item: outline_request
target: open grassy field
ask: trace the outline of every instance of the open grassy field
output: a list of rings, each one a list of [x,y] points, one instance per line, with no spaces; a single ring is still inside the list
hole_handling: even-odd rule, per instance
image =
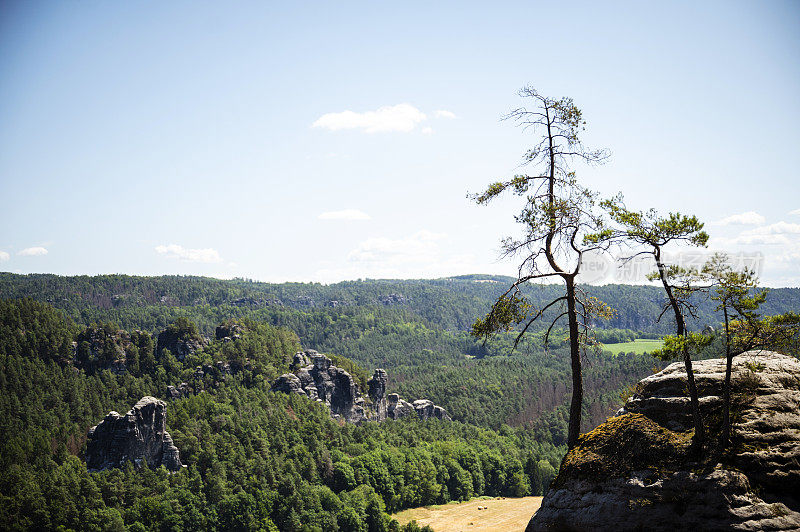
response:
[[[663,341],[659,339],[637,339],[636,341],[612,344],[601,344],[603,351],[610,351],[613,355],[617,355],[621,353],[635,352],[640,354],[652,351],[661,347],[663,343]]]
[[[392,515],[403,525],[415,519],[420,526],[429,525],[436,532],[523,532],[533,514],[537,511],[543,498],[531,496],[520,498],[477,498],[469,501],[444,505],[409,509]],[[478,510],[479,506],[486,509]]]

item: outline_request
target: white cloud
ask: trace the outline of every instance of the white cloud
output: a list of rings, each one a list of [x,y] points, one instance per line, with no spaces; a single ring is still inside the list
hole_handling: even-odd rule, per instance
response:
[[[757,227],[745,230],[735,237],[731,238],[717,237],[712,238],[715,244],[725,246],[748,245],[792,245],[794,240],[800,237],[800,224],[789,223],[781,221],[773,224]]]
[[[374,263],[378,262],[405,263],[411,263],[430,262],[436,259],[439,252],[437,241],[445,237],[445,234],[435,233],[426,230],[422,230],[414,234],[400,239],[392,239],[384,237],[370,238],[362,242],[348,254],[348,260],[352,262],[367,262]]]
[[[742,234],[765,235],[799,234],[800,234],[800,224],[789,223],[781,221],[770,225],[761,227],[759,227],[746,231]]]
[[[794,215],[800,215],[800,209],[795,209],[791,211],[787,214]]]
[[[315,121],[311,127],[327,129],[333,131],[352,129],[361,129],[367,133],[390,132],[394,131],[403,132],[410,132],[421,122],[427,118],[425,114],[409,103],[403,103],[392,106],[385,106],[373,111],[359,113],[348,110],[341,112],[324,114]]]
[[[735,238],[725,242],[736,245],[787,245],[791,243],[789,239],[785,235],[779,234],[742,234]]]
[[[154,248],[157,253],[167,256],[168,258],[179,259],[187,262],[210,263],[218,263],[223,261],[217,250],[211,248],[195,249],[189,249],[176,244],[169,245],[159,245]]]
[[[4,251],[0,251],[0,262],[8,261],[10,258],[10,257],[9,253]]]
[[[764,261],[764,271],[761,278],[764,285],[776,287],[795,286],[800,286],[800,252],[795,245],[789,248],[780,248],[776,249],[771,253],[765,254]]]
[[[779,254],[775,255],[771,257],[773,261],[780,263],[787,264],[797,265],[798,266],[797,270],[800,271],[800,251],[796,250],[789,250]]]
[[[32,247],[26,248],[16,253],[21,256],[43,256],[48,254],[48,250],[43,247],[38,246],[36,247]]]
[[[421,131],[424,135],[428,135],[429,136],[433,134],[433,129],[430,127],[426,127],[421,130]]]
[[[743,231],[733,238],[713,237],[714,244],[725,247],[734,246],[778,246],[775,251],[780,250],[785,246],[792,248],[796,247],[800,241],[800,224],[794,224],[781,221],[773,224],[756,227]]]
[[[436,118],[440,118],[453,119],[457,118],[457,117],[453,112],[445,110],[436,110],[434,114]]]
[[[510,275],[516,274],[516,266],[507,264],[500,264],[494,259],[487,258],[494,253],[487,252],[480,259],[473,254],[457,252],[458,237],[426,230],[421,230],[411,234],[401,235],[395,238],[385,236],[368,238],[359,243],[344,254],[344,260],[335,256],[330,256],[317,262],[317,269],[311,276],[316,281],[327,283],[358,279],[406,279],[437,278],[470,273],[500,273]]]
[[[712,222],[712,225],[724,226],[729,225],[759,225],[765,223],[765,218],[761,215],[753,211],[749,211],[744,213],[732,215],[715,222]]]
[[[436,278],[469,273],[496,270],[497,264],[480,264],[476,262],[476,256],[469,254],[459,254],[451,255],[445,252],[440,245],[444,235],[423,231],[411,236],[399,239],[375,238],[362,242],[358,247],[350,252],[347,263],[343,264],[332,261],[322,261],[318,270],[313,275],[315,280],[326,283],[365,278],[380,279],[399,279]]]
[[[333,211],[329,211],[319,214],[317,218],[321,220],[369,220],[372,218],[366,213],[356,209],[343,209],[345,210]]]

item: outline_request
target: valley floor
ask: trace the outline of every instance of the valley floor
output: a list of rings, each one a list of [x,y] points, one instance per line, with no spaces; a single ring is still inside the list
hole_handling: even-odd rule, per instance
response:
[[[542,499],[539,495],[520,498],[478,498],[460,503],[452,503],[440,506],[423,507],[405,510],[392,516],[403,525],[415,519],[420,526],[429,525],[436,532],[495,532],[499,531],[510,532],[523,532],[531,517],[539,509]],[[478,510],[479,507],[487,509]]]

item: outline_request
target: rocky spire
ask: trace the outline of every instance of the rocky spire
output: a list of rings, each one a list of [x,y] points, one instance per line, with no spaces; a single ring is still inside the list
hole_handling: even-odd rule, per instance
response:
[[[116,467],[122,467],[126,461],[131,461],[138,467],[146,464],[153,468],[163,465],[170,471],[177,471],[184,467],[181,463],[179,451],[166,429],[166,403],[151,396],[145,396],[129,411],[124,416],[112,411],[96,426],[89,429],[86,456],[87,469],[100,470]]]

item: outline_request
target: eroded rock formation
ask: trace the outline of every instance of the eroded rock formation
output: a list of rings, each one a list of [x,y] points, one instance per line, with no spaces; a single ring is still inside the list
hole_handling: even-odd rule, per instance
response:
[[[731,449],[726,454],[713,441],[702,459],[693,462],[689,451],[692,425],[682,362],[672,364],[660,372],[642,380],[619,414],[583,436],[565,458],[558,475],[526,530],[726,530],[800,530],[800,408],[800,361],[774,352],[750,352],[734,357],[732,375],[734,420]],[[711,437],[718,437],[725,363],[721,358],[694,362],[694,371],[701,397],[701,406]]]
[[[108,369],[115,373],[120,374],[127,371],[128,355],[132,347],[131,336],[127,331],[114,328],[110,326],[88,326],[79,333],[73,345],[75,365],[89,371]]]
[[[364,401],[351,375],[346,371],[332,364],[329,358],[312,350],[295,354],[293,366],[297,368],[297,374],[285,374],[276,380],[272,387],[272,391],[280,391],[286,393],[296,393],[324,403],[329,407],[332,416],[343,419],[348,422],[357,423],[366,419],[364,408]]]
[[[148,465],[153,468],[163,465],[170,471],[180,470],[182,466],[178,450],[166,429],[166,403],[149,395],[139,400],[133,408],[123,416],[112,410],[96,427],[89,428],[86,455],[87,469],[100,470],[116,467],[123,467],[125,462],[131,461],[137,466]]]
[[[379,421],[385,420],[387,416],[387,406],[386,389],[388,378],[386,371],[382,369],[375,369],[372,378],[367,381],[368,389],[368,394],[372,404],[376,420]]]
[[[412,414],[416,411],[411,404],[400,398],[398,394],[394,393],[388,395],[388,403],[387,414],[390,419],[400,419]]]
[[[183,361],[186,357],[194,353],[203,349],[210,341],[200,336],[193,327],[187,330],[171,326],[169,328],[161,332],[157,337],[156,353],[160,357],[163,350],[168,349],[179,361]]]
[[[313,350],[295,353],[291,367],[296,372],[282,375],[272,385],[273,391],[303,395],[326,404],[334,417],[353,423],[359,423],[366,420],[382,421],[388,418],[399,419],[415,412],[420,419],[436,418],[449,420],[450,417],[444,409],[425,399],[416,401],[412,405],[401,399],[395,394],[386,395],[387,375],[384,369],[376,369],[371,379],[367,380],[369,403],[364,400],[358,385],[348,372],[334,365],[328,357]]]

